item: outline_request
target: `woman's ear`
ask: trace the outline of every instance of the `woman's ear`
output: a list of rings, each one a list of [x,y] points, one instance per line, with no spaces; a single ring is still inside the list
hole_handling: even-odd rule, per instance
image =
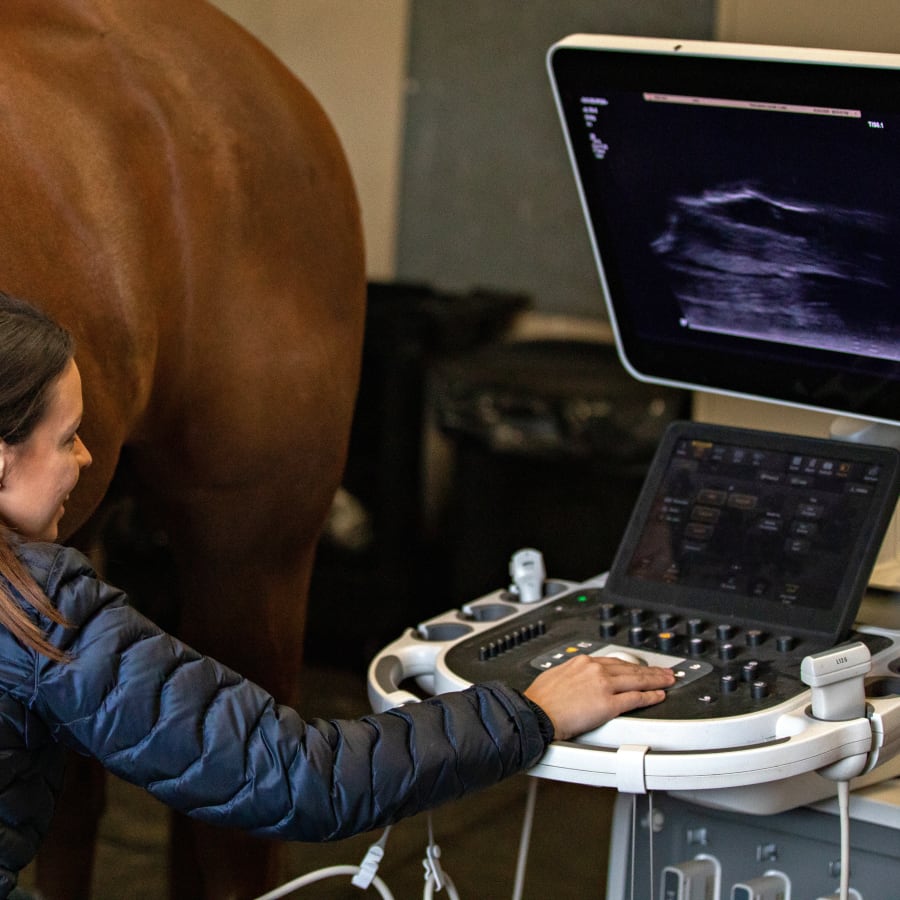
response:
[[[4,440],[0,439],[0,490],[2,490],[4,478],[9,457],[10,447]]]

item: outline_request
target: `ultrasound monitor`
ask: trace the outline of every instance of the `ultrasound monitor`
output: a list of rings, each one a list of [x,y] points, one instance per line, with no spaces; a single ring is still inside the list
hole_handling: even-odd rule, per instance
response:
[[[900,56],[577,34],[550,48],[548,66],[587,221],[611,323],[624,365],[637,378],[791,404],[896,425],[900,419],[900,145]]]

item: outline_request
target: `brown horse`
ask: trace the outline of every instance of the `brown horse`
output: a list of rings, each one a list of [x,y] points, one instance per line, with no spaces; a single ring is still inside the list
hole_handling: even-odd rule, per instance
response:
[[[90,522],[123,455],[135,477],[164,522],[175,558],[180,598],[178,635],[291,702],[297,694],[308,582],[318,535],[342,472],[357,384],[364,313],[365,275],[357,202],[345,160],[331,126],[313,98],[274,57],[226,16],[201,0],[3,0],[0,7],[0,133],[1,288],[43,306],[74,332],[85,391],[84,439],[95,458],[62,520],[70,536]],[[269,844],[181,823],[176,842],[182,854],[195,854],[202,883],[181,883],[177,896],[225,898],[260,894],[275,878]],[[40,885],[50,898],[87,897],[93,830],[99,807],[84,796],[83,773],[70,767],[69,779],[78,789],[74,807],[60,809],[53,837],[39,867]]]

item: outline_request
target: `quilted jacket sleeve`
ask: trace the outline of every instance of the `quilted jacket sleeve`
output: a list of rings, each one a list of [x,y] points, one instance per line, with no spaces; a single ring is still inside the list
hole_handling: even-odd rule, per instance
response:
[[[25,560],[74,628],[49,630],[53,642],[72,655],[63,665],[38,657],[30,696],[22,698],[60,742],[99,759],[111,772],[146,789],[169,806],[206,821],[288,839],[317,841],[339,838],[384,825],[494,783],[535,763],[545,748],[536,715],[519,693],[492,683],[358,720],[304,722],[294,710],[280,705],[261,688],[208,657],[201,656],[151,623],[129,606],[124,596],[98,579],[84,558],[71,549],[57,548],[45,561]]]

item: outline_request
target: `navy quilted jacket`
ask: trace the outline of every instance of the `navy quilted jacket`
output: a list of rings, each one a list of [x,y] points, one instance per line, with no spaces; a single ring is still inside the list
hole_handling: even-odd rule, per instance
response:
[[[520,694],[494,683],[353,721],[303,720],[252,682],[167,635],[128,605],[125,595],[99,580],[83,556],[70,549],[48,544],[24,544],[19,555],[73,627],[49,626],[50,641],[70,654],[72,660],[61,665],[24,648],[0,626],[0,898],[14,888],[17,872],[30,861],[47,829],[62,776],[63,745],[93,756],[119,777],[143,787],[169,806],[205,821],[290,840],[319,841],[340,838],[386,824],[486,786],[534,764],[545,748],[537,716]]]

